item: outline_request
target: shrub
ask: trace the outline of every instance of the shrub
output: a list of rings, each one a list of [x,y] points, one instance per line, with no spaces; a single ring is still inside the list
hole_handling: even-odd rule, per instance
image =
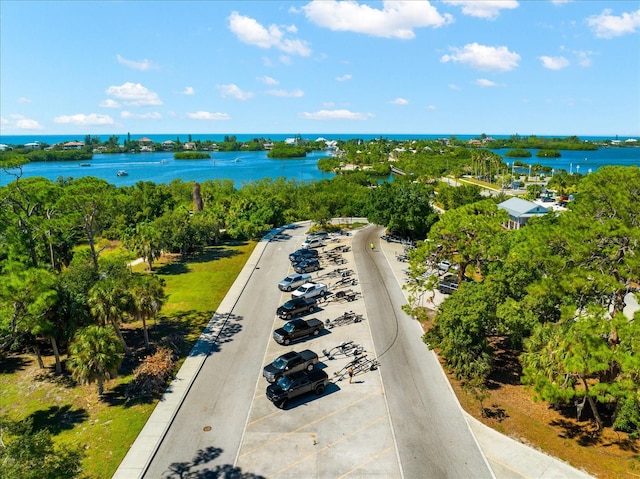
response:
[[[158,397],[164,392],[168,381],[172,374],[174,368],[175,362],[174,354],[172,350],[164,347],[160,347],[152,354],[144,358],[141,364],[134,370],[134,378],[128,385],[125,392],[125,398],[129,401],[145,397],[149,397],[153,398]]]

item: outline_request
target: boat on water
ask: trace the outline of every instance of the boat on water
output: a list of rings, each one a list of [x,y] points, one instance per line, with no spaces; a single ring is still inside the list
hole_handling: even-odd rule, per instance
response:
[[[170,162],[166,159],[163,159],[159,162],[162,164],[167,164]]]
[[[83,167],[88,167],[92,165],[89,163],[82,163],[78,166]]]
[[[128,176],[128,172],[127,172],[124,170],[120,170],[117,172],[117,176],[120,177],[124,176]]]

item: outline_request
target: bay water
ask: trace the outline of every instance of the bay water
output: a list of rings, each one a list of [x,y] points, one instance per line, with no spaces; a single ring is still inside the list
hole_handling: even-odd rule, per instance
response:
[[[317,160],[328,155],[327,151],[314,151],[305,158],[287,159],[272,159],[267,157],[267,151],[210,152],[211,158],[199,160],[175,160],[171,152],[107,154],[95,154],[91,160],[79,162],[35,162],[24,165],[22,169],[22,177],[42,176],[53,181],[59,178],[93,176],[104,179],[117,186],[133,185],[139,181],[151,181],[155,183],[168,183],[175,179],[201,182],[206,180],[231,179],[237,188],[246,183],[266,178],[283,178],[305,182],[331,178],[334,174],[320,171],[317,167]],[[592,151],[561,151],[561,158],[536,158],[537,150],[531,150],[532,158],[511,158],[503,156],[509,149],[492,150],[502,156],[505,162],[511,166],[515,160],[527,165],[539,164],[550,167],[556,172],[563,170],[572,173],[588,174],[605,165],[640,166],[640,147],[608,147]],[[360,139],[367,141],[379,138],[403,140],[410,139],[429,139],[446,138],[446,135],[319,135],[305,135],[305,139],[315,139],[322,137],[329,139]],[[9,144],[24,144],[31,141],[38,141],[54,144],[72,138],[67,136],[2,137],[2,142]],[[237,135],[238,142],[263,137],[278,141],[283,141],[286,135]],[[185,140],[185,135],[146,135],[154,141],[179,138]],[[0,186],[4,186],[16,178],[10,173],[0,170]],[[211,139],[211,135],[193,135],[195,139]],[[522,173],[527,171],[528,165],[515,170]],[[116,176],[121,169],[127,172],[127,176]],[[605,138],[590,137],[585,139],[597,141]]]

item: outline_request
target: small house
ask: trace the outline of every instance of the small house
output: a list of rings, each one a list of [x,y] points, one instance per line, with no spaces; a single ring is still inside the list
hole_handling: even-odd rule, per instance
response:
[[[498,208],[506,211],[509,216],[509,222],[504,226],[508,229],[519,229],[527,223],[530,218],[547,214],[548,210],[546,207],[518,197],[511,197],[511,198],[499,204]]]

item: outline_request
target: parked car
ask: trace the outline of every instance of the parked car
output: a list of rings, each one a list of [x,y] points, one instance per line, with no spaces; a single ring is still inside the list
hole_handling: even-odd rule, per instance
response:
[[[457,275],[453,274],[446,274],[439,282],[438,287],[438,291],[443,294],[451,294],[457,290],[459,286],[458,279]]]
[[[273,333],[274,340],[279,344],[287,346],[293,341],[311,336],[318,336],[324,329],[324,324],[321,320],[314,318],[307,320],[296,318],[284,324],[283,327],[276,329]]]
[[[326,231],[315,231],[317,232],[312,232],[307,235],[307,240],[312,238],[316,238],[327,239],[329,235],[328,234]]]
[[[290,375],[286,375],[281,378],[274,384],[267,386],[266,391],[267,398],[278,408],[284,408],[289,400],[313,392],[317,395],[321,395],[325,391],[326,387],[329,383],[329,377],[325,371],[319,369],[315,369],[311,371],[299,371]]]
[[[451,294],[459,289],[459,283],[457,274],[450,273],[441,278],[438,284],[438,290],[443,294]],[[465,276],[463,279],[464,282],[473,282],[473,279],[469,278]]]
[[[276,314],[283,319],[290,319],[296,316],[304,313],[313,312],[317,306],[317,302],[315,298],[303,298],[293,298],[285,302],[284,304],[277,308]]]
[[[294,290],[298,287],[310,281],[311,279],[311,274],[306,274],[295,273],[289,275],[282,280],[278,284],[278,288],[282,291],[290,292]]]
[[[271,383],[275,382],[284,375],[303,370],[312,371],[319,359],[316,353],[308,349],[300,352],[291,351],[276,358],[274,361],[263,368],[263,376],[267,381]]]
[[[451,262],[448,260],[442,260],[444,261],[440,261],[437,265],[439,271],[446,272],[451,268]]]
[[[292,298],[309,298],[324,297],[328,292],[328,288],[326,284],[322,283],[316,283],[310,282],[302,285],[292,292]]]
[[[305,259],[318,258],[319,254],[317,249],[302,248],[295,251],[289,255],[289,261],[293,261],[298,258]]]
[[[324,246],[325,246],[324,239],[324,238],[315,236],[317,237],[306,238],[308,239],[306,241],[302,243],[301,247],[304,248],[318,248]]]
[[[308,273],[316,271],[320,269],[320,262],[316,259],[309,259],[301,262],[293,266],[296,273]]]

